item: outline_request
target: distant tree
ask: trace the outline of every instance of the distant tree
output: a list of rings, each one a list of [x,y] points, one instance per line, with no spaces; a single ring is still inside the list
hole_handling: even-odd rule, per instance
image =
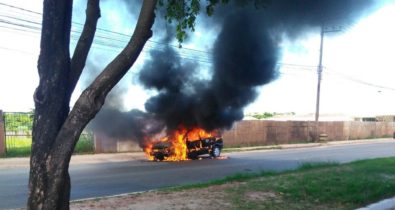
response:
[[[33,128],[33,142],[30,162],[28,209],[69,209],[70,189],[69,162],[75,146],[82,131],[91,119],[96,115],[103,105],[107,95],[110,91],[128,71],[137,59],[147,41],[152,35],[152,27],[155,17],[154,11],[157,6],[157,0],[142,0],[142,5],[135,29],[128,43],[122,51],[114,58],[82,93],[70,111],[70,99],[83,70],[94,38],[98,20],[101,15],[100,11],[99,0],[87,0],[86,18],[82,33],[72,54],[70,57],[70,36],[73,0],[44,0],[40,53],[38,62],[39,84],[34,94],[34,100],[35,104]],[[186,38],[186,29],[194,30],[197,15],[200,11],[200,0],[159,0],[159,5],[166,8],[167,13],[165,18],[170,22],[174,20],[177,24],[176,38],[181,42]],[[230,0],[207,0],[206,13],[210,15],[214,12],[214,7],[219,3],[226,3]],[[246,3],[253,1],[257,5],[263,2],[263,0],[239,0],[239,2]]]
[[[251,116],[258,119],[263,119],[273,117],[274,115],[273,113],[265,112],[264,113],[254,114]]]

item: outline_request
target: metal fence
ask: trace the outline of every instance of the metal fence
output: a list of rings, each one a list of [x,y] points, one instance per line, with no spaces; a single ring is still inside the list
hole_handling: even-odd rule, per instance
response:
[[[21,155],[30,153],[31,144],[32,140],[32,133],[33,113],[29,112],[5,112],[3,116],[4,118],[5,141],[6,149],[6,154],[8,155],[16,153]]]
[[[5,139],[6,151],[6,156],[26,156],[30,154],[32,141],[32,129],[34,114],[31,112],[5,112],[3,116],[4,118]],[[75,153],[90,153],[94,152],[93,134],[87,132],[83,132],[80,137],[75,149]]]

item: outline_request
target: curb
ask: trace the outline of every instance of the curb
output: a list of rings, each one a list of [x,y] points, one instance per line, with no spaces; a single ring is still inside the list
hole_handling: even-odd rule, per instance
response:
[[[391,198],[385,199],[380,201],[376,203],[371,204],[365,207],[356,209],[357,210],[394,210],[395,208],[395,197],[393,197]]]
[[[73,203],[77,203],[82,202],[95,200],[102,199],[116,198],[121,197],[127,196],[140,194],[145,193],[154,192],[158,190],[152,189],[154,190],[139,191],[135,192],[125,193],[115,195],[103,196],[94,197],[78,199],[74,200],[70,200],[70,204]]]
[[[391,142],[394,140],[391,138],[382,138],[380,139],[372,139],[364,140],[366,139],[356,140],[349,140],[337,141],[321,142],[307,143],[285,144],[276,145],[262,146],[247,147],[235,148],[224,148],[223,151],[224,152],[228,153],[233,152],[242,152],[247,151],[262,150],[283,149],[290,149],[305,148],[320,147],[327,146],[331,146],[348,145],[353,144],[357,145],[359,144],[378,143],[382,143]]]

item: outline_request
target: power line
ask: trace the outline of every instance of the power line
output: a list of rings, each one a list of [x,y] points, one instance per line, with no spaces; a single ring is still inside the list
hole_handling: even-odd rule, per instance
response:
[[[108,47],[123,49],[127,42],[126,40],[114,38],[115,37],[108,37],[99,33],[95,36],[96,40],[93,44],[97,44],[102,45]],[[13,27],[1,26],[0,27],[1,27],[13,30],[21,31],[39,34],[41,28],[39,27],[21,23],[17,23],[6,20],[4,20],[0,19],[0,23],[5,23]],[[209,57],[203,57],[200,55],[189,54],[185,54],[185,51],[178,51],[179,56],[183,58],[189,59],[193,58],[195,60],[207,63],[211,63],[211,62]],[[71,39],[75,39],[79,40],[74,36],[80,35],[81,31],[71,29]],[[157,50],[163,50],[166,48],[158,48],[158,46],[154,45],[146,45],[145,48]],[[32,23],[37,24],[36,22],[30,21],[26,23]],[[31,30],[25,30],[21,28],[33,29]],[[18,18],[18,20],[25,21],[22,19]],[[113,42],[115,41],[119,43],[118,44]]]
[[[168,46],[179,49],[187,50],[197,52],[199,53],[212,54],[211,52],[190,48],[186,48],[186,47],[181,48],[177,45],[174,45],[167,43],[154,40],[149,40],[147,41],[156,44]],[[15,9],[38,15],[42,15],[42,13],[38,12],[11,5],[3,3],[0,3],[0,5],[1,5]],[[101,28],[98,27],[97,30],[110,33],[128,37],[129,39],[131,35],[113,31]],[[73,21],[72,23],[76,25],[83,26],[83,25],[84,24]]]
[[[127,42],[130,37],[130,35],[118,32],[113,31],[106,29],[98,28],[99,31],[107,33],[114,34],[118,35],[122,37],[126,37],[128,39],[117,38],[113,36],[110,37],[101,33],[96,34],[95,38],[105,39],[112,42],[107,44],[105,41],[99,41],[96,39],[95,42],[100,42],[101,45],[107,45],[112,46],[118,48],[122,48],[124,46],[114,45],[113,41],[123,42]],[[158,50],[157,44],[166,47],[173,47],[177,49],[179,54],[184,58],[187,56],[191,56],[190,54],[185,55],[182,51],[191,51],[206,54],[206,56],[211,55],[212,52],[205,51],[189,48],[180,48],[174,45],[170,45],[167,43],[160,42],[153,40],[147,41],[156,45],[150,46],[152,45],[146,45],[147,48]],[[314,66],[300,65],[296,64],[292,64],[278,63],[277,65],[285,66],[284,65],[296,67],[301,68],[306,68],[306,70],[310,70],[310,68],[315,68]],[[17,9],[24,11],[33,13],[37,15],[41,15],[41,13],[37,12],[6,4],[2,3],[0,5],[8,6],[12,8]],[[204,62],[212,64],[209,57],[202,57],[202,55],[193,56],[191,57],[197,57],[193,59]],[[77,22],[73,22],[73,24],[83,27],[83,24]],[[72,32],[79,34],[82,32],[77,30],[72,30]],[[34,24],[37,24],[42,25],[38,22],[28,21]],[[24,21],[24,19],[18,18],[14,18],[19,20]],[[35,29],[40,29],[39,27]],[[13,18],[15,17],[10,17]]]
[[[15,13],[7,14],[0,14],[0,17],[4,17],[0,21],[4,25],[0,25],[0,28],[39,35],[41,32],[41,26],[40,17],[42,13],[19,7],[3,3],[0,2],[0,5],[24,12],[24,14],[20,13],[17,14],[32,16],[36,14],[36,20],[23,18],[12,16]],[[150,52],[147,50],[163,50],[167,47],[171,47],[177,49],[178,57],[189,60],[211,65],[214,64],[208,56],[212,56],[212,52],[205,51],[191,48],[179,48],[178,46],[153,40],[148,40],[148,43],[143,50],[145,52]],[[114,49],[123,49],[125,44],[129,41],[130,35],[97,27],[98,32],[95,36],[95,41],[93,44],[93,48],[104,50],[111,50],[115,52],[119,52]],[[285,63],[277,63],[276,66],[281,68],[313,72],[316,66],[310,65],[293,64]],[[336,73],[344,78],[357,83],[377,88],[380,88],[390,90],[395,90],[395,88],[388,87],[364,81],[340,73]],[[78,39],[76,36],[81,34],[82,30],[83,24],[72,21],[74,29],[71,30],[71,40],[76,43]],[[17,51],[28,54],[33,54],[28,52],[21,50],[4,47],[0,47],[1,48],[6,50]],[[287,73],[279,72],[280,75],[290,75]],[[188,52],[194,52],[191,54],[186,54],[187,50]]]
[[[40,23],[29,20],[23,19],[16,17],[15,17],[8,15],[4,15],[0,14],[0,17],[3,17],[16,20],[30,23],[38,25],[42,25]]]
[[[3,3],[0,2],[0,5],[6,6],[12,8],[24,11],[31,13],[37,14],[38,15],[42,15],[42,13],[41,13],[27,9],[26,9],[12,5],[7,4]]]
[[[18,49],[10,48],[2,46],[0,46],[0,49],[2,49],[6,50],[19,52],[24,54],[35,55],[34,53]]]
[[[337,76],[341,77],[353,82],[368,86],[377,88],[384,89],[388,90],[395,91],[395,88],[390,87],[376,84],[362,80],[359,79],[342,73],[331,70],[328,71],[326,68],[326,73],[333,74]]]
[[[0,23],[4,23],[9,25],[10,26],[0,25],[1,28],[25,32],[35,33],[33,34],[39,34],[41,28],[25,24],[12,22],[10,21],[0,19]],[[93,44],[96,45],[100,45],[105,47],[112,48],[123,49],[125,45],[119,45],[122,44],[126,44],[126,41],[103,36],[99,34],[95,37],[100,39],[95,41]],[[208,57],[197,56],[192,54],[186,54],[182,52],[178,52],[178,57],[195,61],[207,63],[212,63],[209,59]],[[80,34],[82,32],[74,30],[71,30],[72,34],[71,35],[71,40],[77,41],[79,39],[75,36]],[[160,50],[164,50],[164,48],[159,48],[156,46],[146,45],[145,48],[146,49]],[[114,41],[118,42],[119,43],[114,43]],[[144,50],[145,53],[148,50]],[[27,29],[32,29],[30,30],[25,30]],[[101,39],[99,38],[103,39],[105,40],[100,40]]]
[[[14,23],[9,21],[5,21],[0,19],[0,22],[9,24],[10,25],[18,27],[19,28],[12,28],[5,26],[0,26],[2,28],[4,28],[18,31],[34,33],[38,35],[39,34],[38,27],[26,25],[27,24]],[[304,71],[313,72],[315,67],[317,66],[309,65],[296,64],[282,63],[275,64],[279,67],[287,69],[299,70]],[[94,43],[94,48],[105,50],[109,49],[115,52],[119,51],[113,49],[123,49],[124,46],[117,44],[112,43],[114,42],[108,42],[99,40]],[[357,83],[370,86],[372,87],[386,89],[391,90],[395,90],[394,88],[387,87],[360,80],[334,71],[335,75],[336,73],[344,78]],[[197,56],[195,57],[180,53],[179,57],[185,59],[199,62],[201,63],[212,64],[214,63],[208,60],[201,59]],[[3,47],[0,48],[7,50],[17,51],[28,54],[33,54],[18,49],[14,49]],[[110,41],[117,41],[122,42],[122,40],[107,38],[109,37],[98,36],[106,39]],[[153,46],[147,46],[149,49],[158,50],[158,48]],[[79,39],[72,35],[72,41],[75,42]],[[80,32],[72,30],[73,33],[78,33]],[[285,72],[280,72],[280,75],[284,75]],[[143,52],[148,52],[145,48]],[[22,29],[27,28],[28,30]]]

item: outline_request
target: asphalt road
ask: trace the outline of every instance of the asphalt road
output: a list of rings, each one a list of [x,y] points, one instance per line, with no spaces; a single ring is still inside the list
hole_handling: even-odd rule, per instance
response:
[[[144,159],[142,155],[138,154],[133,158],[115,161],[109,160],[99,160],[73,164],[74,157],[70,169],[72,184],[72,190],[71,195],[72,199],[78,199],[119,194],[160,188],[162,187],[201,182],[219,178],[240,172],[278,171],[292,169],[305,162],[338,162],[343,163],[361,159],[395,156],[395,141],[370,142],[361,144],[352,144],[277,150],[266,150],[243,152],[225,153],[226,159],[210,159],[206,158],[198,161],[170,162],[150,162]],[[27,192],[28,169],[25,165],[17,167],[0,168],[0,209],[24,207],[26,202]]]

